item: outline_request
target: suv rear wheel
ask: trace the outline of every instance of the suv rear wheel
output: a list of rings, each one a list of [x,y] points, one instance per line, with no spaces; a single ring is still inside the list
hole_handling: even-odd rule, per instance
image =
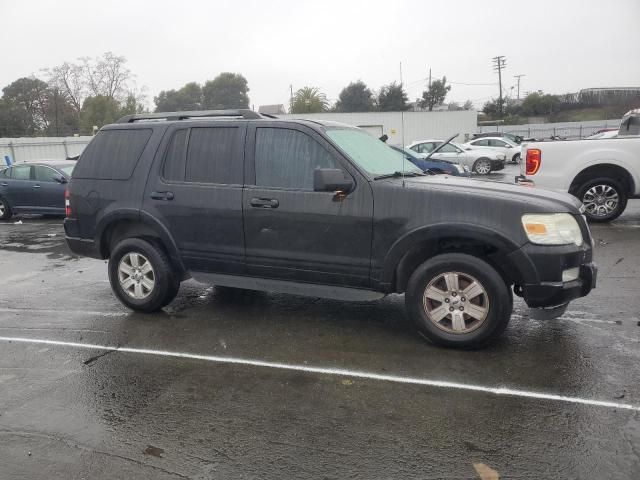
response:
[[[177,294],[180,282],[174,275],[169,261],[164,251],[157,246],[145,240],[137,238],[129,238],[118,243],[111,254],[108,267],[111,286],[115,294],[122,303],[133,310],[141,312],[152,312],[160,309],[172,301]]]
[[[627,200],[627,196],[623,187],[618,181],[605,177],[590,180],[581,185],[577,190],[577,197],[583,204],[585,208],[585,214],[590,221],[595,222],[607,222],[615,219],[621,215],[626,208]]]
[[[406,307],[412,320],[420,332],[435,344],[452,347],[475,348],[482,346],[498,337],[504,330],[509,322],[513,306],[509,288],[500,275],[491,265],[476,257],[465,254],[450,253],[436,256],[425,262],[416,269],[409,280],[405,296]]]
[[[0,220],[7,220],[11,218],[12,214],[11,208],[10,207],[7,201],[1,197],[0,198]]]

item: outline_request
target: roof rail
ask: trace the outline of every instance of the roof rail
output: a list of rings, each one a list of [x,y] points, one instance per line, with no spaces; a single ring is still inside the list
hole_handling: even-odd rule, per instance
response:
[[[133,123],[139,121],[168,121],[185,120],[193,118],[237,117],[241,117],[244,119],[259,119],[264,117],[260,114],[250,109],[238,109],[234,110],[214,110],[192,111],[166,112],[136,114],[124,116],[115,123]]]

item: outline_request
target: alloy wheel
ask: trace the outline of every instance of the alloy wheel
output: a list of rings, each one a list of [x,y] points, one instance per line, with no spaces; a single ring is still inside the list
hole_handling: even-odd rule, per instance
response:
[[[155,286],[155,273],[151,264],[145,256],[136,252],[131,252],[124,255],[121,259],[118,266],[118,278],[120,286],[125,293],[136,300],[141,300],[149,296],[152,292]]]
[[[483,285],[473,276],[459,272],[445,272],[432,279],[424,290],[423,299],[423,307],[427,317],[436,327],[448,333],[457,334],[466,334],[479,328],[485,321],[489,312],[489,297]]]
[[[491,166],[489,161],[487,160],[480,160],[476,165],[475,169],[476,173],[483,175],[489,174],[491,170]]]
[[[586,211],[589,214],[596,217],[605,217],[610,215],[617,209],[620,200],[619,195],[616,189],[610,185],[604,184],[599,184],[591,187],[584,193],[582,201]]]

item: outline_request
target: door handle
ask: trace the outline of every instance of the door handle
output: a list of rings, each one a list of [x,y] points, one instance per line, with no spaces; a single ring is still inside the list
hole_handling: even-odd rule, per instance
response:
[[[158,192],[155,191],[150,194],[150,198],[157,200],[173,200],[174,196],[173,192],[168,191]]]
[[[278,208],[280,202],[276,199],[262,198],[252,198],[250,201],[250,206],[258,208]]]
[[[0,183],[0,186],[8,186],[8,183],[4,182],[2,183]]]
[[[39,185],[33,185],[33,188],[41,188],[41,186]]]

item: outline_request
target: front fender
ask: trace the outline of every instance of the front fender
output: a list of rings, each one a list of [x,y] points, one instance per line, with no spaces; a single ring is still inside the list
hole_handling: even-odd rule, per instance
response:
[[[405,234],[392,245],[384,259],[381,276],[379,281],[382,288],[393,288],[398,266],[405,255],[417,247],[427,244],[435,244],[442,239],[452,239],[469,240],[492,247],[497,253],[497,259],[506,261],[505,265],[501,265],[505,272],[516,279],[529,277],[536,270],[530,271],[534,266],[524,263],[516,268],[512,265],[507,256],[522,247],[501,233],[483,226],[464,223],[447,223],[417,228]]]

